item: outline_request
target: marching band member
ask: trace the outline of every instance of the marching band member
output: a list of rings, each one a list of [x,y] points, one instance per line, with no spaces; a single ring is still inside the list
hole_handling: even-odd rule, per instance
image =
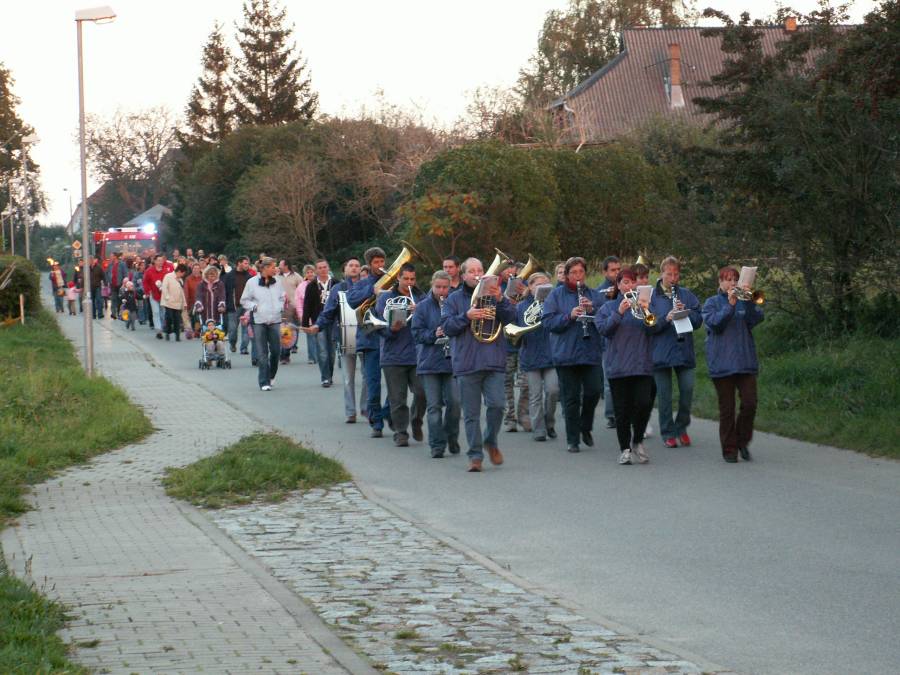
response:
[[[630,267],[635,274],[635,287],[651,285],[649,283],[649,267],[642,263],[638,262]],[[650,408],[652,412],[655,403],[657,391],[655,380],[652,385],[651,394]],[[649,420],[645,428],[644,437],[645,440],[651,438],[653,434],[652,424]]]
[[[544,303],[542,324],[546,325],[550,333],[550,346],[553,363],[557,371],[562,398],[568,452],[579,453],[582,440],[589,448],[593,446],[592,428],[595,409],[600,399],[602,386],[601,339],[592,317],[599,304],[599,294],[585,284],[586,264],[583,258],[573,257],[567,260],[564,268],[565,282],[554,289]]]
[[[523,335],[520,339],[519,357],[520,367],[527,377],[529,396],[529,412],[531,420],[533,439],[537,441],[546,441],[547,437],[556,438],[555,423],[555,416],[559,395],[559,382],[550,351],[550,333],[543,321],[540,327]],[[529,294],[533,297],[537,286],[550,283],[550,277],[542,272],[534,272],[528,279]],[[525,314],[531,304],[527,296],[517,307],[517,325],[526,326]]]
[[[450,279],[450,292],[453,292],[459,289],[463,283],[460,277],[460,261],[458,257],[453,255],[447,255],[442,261],[442,265],[443,271],[449,275]]]
[[[655,287],[649,310],[658,318],[652,339],[653,372],[658,398],[659,428],[665,447],[676,448],[677,440],[684,446],[691,446],[691,439],[687,432],[691,419],[691,412],[696,366],[692,333],[678,334],[673,323],[674,311],[689,310],[688,318],[695,331],[703,322],[699,301],[693,293],[679,284],[681,264],[677,258],[670,256],[663,260],[660,266],[661,275]],[[673,371],[678,385],[679,404],[677,414],[673,421],[672,412],[672,379]]]
[[[628,465],[632,463],[632,454],[642,465],[650,460],[643,444],[645,427],[652,411],[652,385],[651,329],[631,313],[631,302],[623,296],[635,287],[636,277],[631,269],[622,269],[617,276],[617,296],[606,301],[595,320],[600,331],[608,340],[606,355],[606,374],[609,380],[615,417],[617,434],[621,452],[618,464]],[[644,311],[648,311],[649,302],[641,305]]]
[[[615,256],[607,256],[602,263],[602,269],[604,276],[604,280],[597,290],[600,294],[601,304],[605,303],[609,294],[616,295],[616,280],[621,267],[621,260]],[[612,429],[616,428],[613,404],[608,378],[605,369],[605,353],[608,341],[603,337],[602,342],[603,362],[603,383],[604,415],[607,420],[607,428]]]
[[[363,362],[365,380],[368,396],[367,402],[368,416],[372,438],[383,438],[384,419],[389,415],[389,407],[381,405],[381,385],[380,340],[378,335],[374,333],[368,334],[360,330],[357,337],[357,350],[364,353]],[[348,304],[354,309],[375,294],[374,283],[384,274],[385,254],[382,248],[374,247],[365,251],[364,256],[366,264],[370,271],[369,275],[353,285],[347,296]]]
[[[413,393],[412,436],[417,441],[423,441],[422,425],[426,405],[425,394],[416,371],[417,356],[415,344],[408,319],[416,310],[415,284],[416,280],[415,266],[408,262],[401,267],[396,287],[379,294],[375,311],[377,317],[388,322],[388,326],[380,329],[380,362],[386,383],[394,434],[395,445],[406,448],[409,444],[409,435],[407,431],[410,420],[410,410],[407,400],[407,389]],[[393,317],[390,311],[386,311],[389,302],[398,298],[405,298],[404,307],[407,313],[398,318]]]
[[[516,432],[521,425],[524,431],[531,432],[532,426],[529,417],[529,395],[527,378],[520,369],[519,360],[519,347],[507,340],[507,355],[504,385],[506,402],[504,416],[504,432]],[[500,276],[502,282],[501,287],[505,294],[510,284],[515,284],[514,288],[525,288],[525,282],[519,279],[518,275],[524,267],[524,263],[516,262],[504,269]],[[519,389],[518,403],[516,400],[515,391],[517,384]],[[511,299],[512,305],[517,305],[516,301]]]
[[[719,292],[705,301],[702,311],[702,316],[707,328],[706,355],[709,371],[717,392],[720,419],[719,432],[723,456],[726,462],[737,463],[739,453],[743,460],[749,461],[751,457],[748,447],[752,437],[757,404],[757,384],[758,362],[752,330],[756,325],[764,320],[762,308],[751,301],[739,300],[735,293],[739,276],[736,269],[726,266],[719,270]],[[735,418],[735,390],[740,397],[740,410]]]
[[[431,291],[418,305],[411,322],[411,328],[416,343],[417,355],[416,369],[424,388],[427,405],[428,439],[432,458],[442,458],[446,449],[452,454],[460,454],[459,439],[460,405],[458,386],[453,374],[448,344],[441,344],[449,339],[444,333],[441,324],[441,307],[450,293],[452,280],[450,274],[444,271],[436,271],[432,276]]]
[[[497,306],[492,310],[471,306],[472,297],[479,280],[484,273],[481,261],[470,257],[463,263],[462,270],[464,284],[462,290],[449,295],[442,310],[442,329],[451,339],[453,373],[458,378],[470,461],[468,472],[482,471],[483,455],[485,448],[491,461],[495,465],[503,464],[503,456],[497,444],[497,437],[501,426],[504,408],[504,376],[506,357],[505,339],[499,338],[491,342],[479,342],[471,331],[471,321],[490,319],[490,312],[495,311],[495,321],[505,324],[515,320],[515,308],[502,294],[498,285],[491,291]],[[486,426],[483,434],[480,424],[482,395],[486,406]]]
[[[340,323],[340,317],[339,292],[348,292],[359,280],[360,262],[358,258],[350,257],[343,266],[343,280],[333,287],[323,310],[318,317],[314,326],[302,329],[305,333],[314,335],[323,330],[332,330],[335,323]],[[356,414],[355,378],[357,367],[357,357],[361,363],[365,353],[357,350],[355,354],[344,354],[342,360],[346,423],[356,423]],[[363,376],[362,381],[360,400],[360,409],[366,414],[365,403],[367,399],[366,384]],[[360,362],[360,371],[364,367]]]

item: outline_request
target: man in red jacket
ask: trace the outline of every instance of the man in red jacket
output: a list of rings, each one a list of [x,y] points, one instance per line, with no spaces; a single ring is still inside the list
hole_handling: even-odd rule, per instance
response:
[[[171,262],[167,261],[163,254],[157,254],[153,260],[153,264],[145,271],[143,279],[145,296],[150,298],[152,311],[153,325],[157,331],[156,335],[157,339],[162,339],[162,321],[160,309],[161,291],[162,281],[166,274],[173,271],[174,267]]]

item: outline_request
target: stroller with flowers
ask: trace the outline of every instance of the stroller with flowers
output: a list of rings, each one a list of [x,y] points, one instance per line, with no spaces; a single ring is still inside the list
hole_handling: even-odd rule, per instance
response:
[[[198,367],[201,369],[209,369],[214,365],[219,368],[231,369],[231,362],[227,356],[225,346],[227,341],[227,337],[225,331],[211,319],[206,322],[206,326],[200,336],[200,340],[202,348],[202,355]]]
[[[207,269],[203,282],[198,285],[196,293],[196,301],[193,308],[195,315],[204,322],[205,327],[199,335],[202,349],[202,357],[199,362],[199,369],[210,369],[214,363],[218,368],[231,369],[231,362],[226,355],[226,333],[222,326],[226,316],[225,311],[224,284],[219,278],[218,270],[212,267]]]

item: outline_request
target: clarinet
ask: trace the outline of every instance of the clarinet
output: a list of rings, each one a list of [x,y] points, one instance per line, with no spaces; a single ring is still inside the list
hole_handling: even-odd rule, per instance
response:
[[[450,339],[447,335],[436,338],[435,344],[441,344],[444,358],[449,359],[451,358],[451,352]],[[439,307],[442,314],[445,298],[441,297],[439,299]]]
[[[590,315],[585,314],[578,317],[578,320],[581,324],[583,333],[582,335],[582,339],[586,340],[590,339],[589,327],[588,323],[590,319]],[[581,282],[577,282],[577,295],[580,306],[585,297],[584,292],[584,284]]]
[[[677,285],[672,283],[671,290],[672,309],[677,311],[677,305],[678,301],[677,292]],[[684,342],[685,338],[683,334],[676,332],[677,338],[676,338],[678,342]]]

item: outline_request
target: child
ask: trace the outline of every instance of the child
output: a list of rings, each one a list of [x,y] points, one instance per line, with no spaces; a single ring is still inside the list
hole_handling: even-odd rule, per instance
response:
[[[134,283],[130,280],[126,280],[122,286],[121,297],[122,297],[119,316],[126,322],[126,330],[135,331],[135,324],[137,317],[137,302]]]
[[[77,288],[74,281],[70,281],[67,285],[66,291],[66,297],[69,315],[74,316],[76,315],[76,307],[80,292],[80,288]]]
[[[210,319],[206,323],[206,328],[201,337],[203,342],[204,348],[209,356],[216,356],[224,360],[225,354],[225,342],[226,336],[224,332],[215,324],[214,320]]]

